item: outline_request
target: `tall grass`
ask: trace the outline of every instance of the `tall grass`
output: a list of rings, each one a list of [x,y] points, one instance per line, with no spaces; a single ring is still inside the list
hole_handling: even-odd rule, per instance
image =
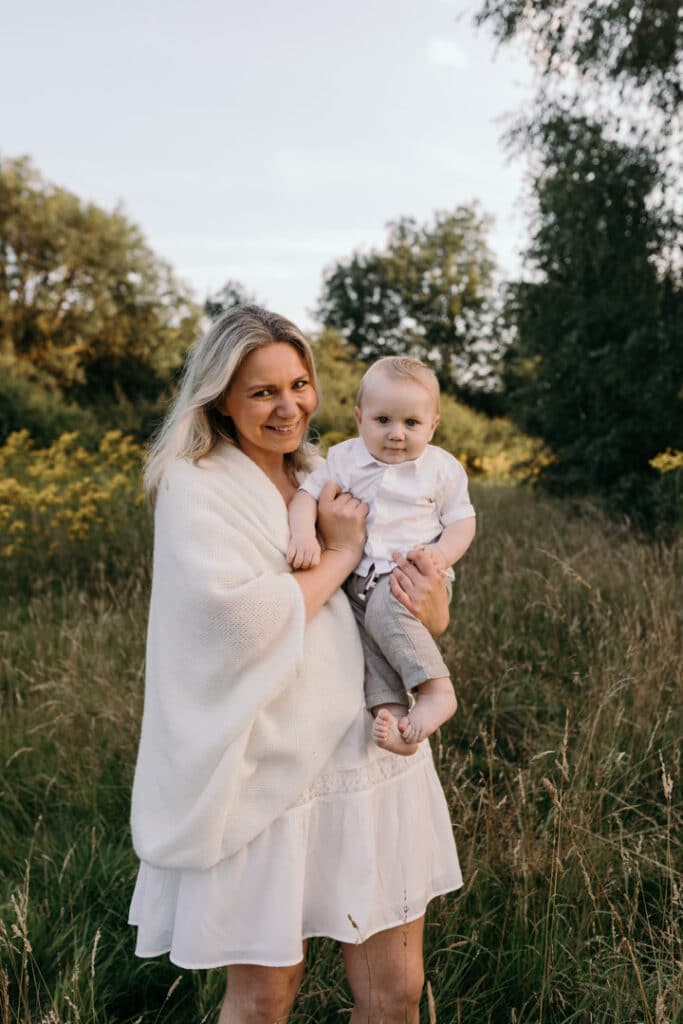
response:
[[[465,877],[464,891],[435,900],[428,912],[425,962],[434,1004],[423,1003],[424,1020],[502,1024],[549,1024],[556,1022],[674,1024],[682,1022],[683,829],[680,798],[682,717],[681,639],[682,579],[680,542],[666,547],[642,544],[592,511],[535,498],[520,489],[478,489],[479,537],[459,570],[451,627],[443,642],[460,700],[460,710],[433,746],[450,806]],[[148,565],[137,556],[113,575],[93,573],[87,588],[71,584],[4,606],[2,628],[0,754],[0,1015],[11,1024],[215,1021],[224,985],[224,971],[186,972],[161,959],[137,962],[126,917],[136,869],[128,833],[128,800],[140,718]],[[307,974],[292,1020],[297,1023],[345,1021],[351,1004],[336,946],[323,939],[311,944]]]

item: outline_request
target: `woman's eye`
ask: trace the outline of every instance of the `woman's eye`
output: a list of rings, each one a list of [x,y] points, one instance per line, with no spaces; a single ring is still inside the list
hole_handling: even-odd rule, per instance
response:
[[[309,382],[307,379],[303,379],[295,382],[294,387],[295,390],[300,390],[307,386]]]
[[[271,393],[269,389],[262,389],[252,394],[253,399],[254,398],[269,397]]]

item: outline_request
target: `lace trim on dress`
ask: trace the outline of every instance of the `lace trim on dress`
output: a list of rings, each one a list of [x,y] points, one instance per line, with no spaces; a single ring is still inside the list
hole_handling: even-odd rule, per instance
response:
[[[295,802],[290,805],[289,810],[296,808],[322,797],[333,795],[357,793],[372,789],[382,782],[391,780],[410,771],[418,765],[422,765],[428,757],[428,750],[424,749],[410,757],[390,755],[369,762],[362,769],[354,768],[340,770],[319,776],[314,783],[301,793]]]

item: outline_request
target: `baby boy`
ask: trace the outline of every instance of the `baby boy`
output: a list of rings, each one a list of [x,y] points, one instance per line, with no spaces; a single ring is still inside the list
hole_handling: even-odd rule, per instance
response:
[[[458,460],[440,448],[429,444],[439,420],[439,387],[434,373],[416,358],[383,357],[368,369],[361,381],[355,411],[360,436],[331,447],[325,463],[305,478],[289,507],[291,542],[287,558],[294,568],[315,566],[321,554],[316,535],[317,501],[325,483],[330,480],[370,506],[366,522],[367,536],[363,557],[345,586],[361,630],[365,656],[365,700],[374,717],[373,737],[377,745],[406,756],[456,712],[457,702],[448,670],[430,633],[392,594],[388,580],[396,563],[393,556],[422,545],[437,569],[442,572],[450,597],[453,565],[466,551],[475,535],[475,513],[469,499],[466,473]],[[412,708],[409,691],[418,688]]]

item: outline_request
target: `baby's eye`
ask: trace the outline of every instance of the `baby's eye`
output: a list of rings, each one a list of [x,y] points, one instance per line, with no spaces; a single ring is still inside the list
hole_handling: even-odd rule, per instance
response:
[[[381,424],[386,424],[390,421],[389,420],[387,416],[378,416],[377,418],[377,422]]]
[[[408,418],[406,421],[406,425],[410,427],[418,426],[419,422],[419,421],[413,418]]]

